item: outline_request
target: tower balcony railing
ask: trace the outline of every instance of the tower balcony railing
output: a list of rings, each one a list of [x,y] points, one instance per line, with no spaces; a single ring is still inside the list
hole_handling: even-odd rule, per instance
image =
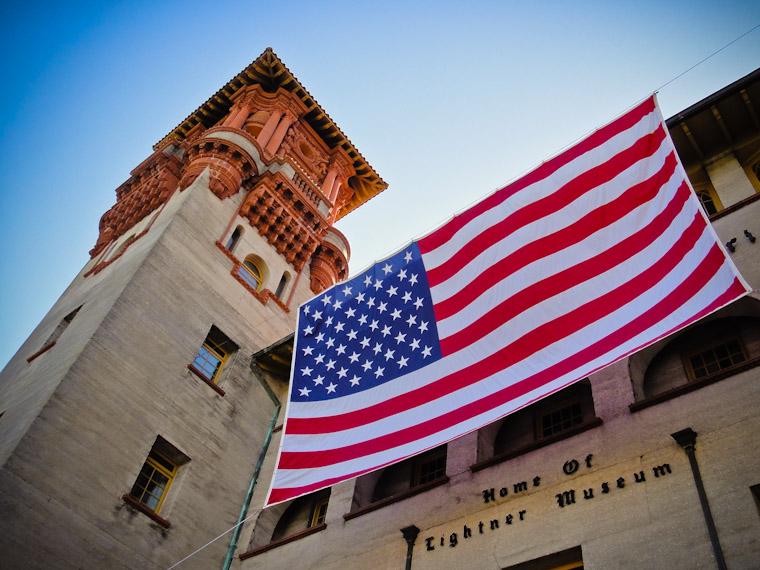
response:
[[[292,157],[288,157],[293,165],[295,171],[292,179],[293,185],[305,200],[326,217],[326,213],[332,206],[332,205],[317,185],[300,165]]]

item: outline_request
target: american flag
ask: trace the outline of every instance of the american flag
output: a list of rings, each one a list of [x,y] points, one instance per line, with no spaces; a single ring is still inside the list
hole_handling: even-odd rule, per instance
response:
[[[688,183],[653,97],[515,182],[501,189],[430,234],[348,281],[334,286],[299,309],[287,416],[278,461],[267,503],[274,504],[323,488],[425,451],[481,427],[558,390],[728,304],[750,290],[720,246]]]

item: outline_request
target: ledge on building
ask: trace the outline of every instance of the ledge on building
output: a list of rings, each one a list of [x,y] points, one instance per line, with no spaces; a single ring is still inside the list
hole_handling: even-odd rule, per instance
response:
[[[187,368],[205,383],[217,392],[221,397],[225,396],[226,392],[214,382],[210,380],[200,371],[191,364],[187,364]]]
[[[642,409],[655,405],[701,388],[753,368],[760,366],[760,358],[751,359],[701,378],[676,387],[645,399],[630,404],[629,408],[631,412],[636,412]]]
[[[730,214],[760,199],[760,193],[756,193],[756,194],[740,201],[708,217],[711,222]]]
[[[245,552],[239,555],[239,559],[242,561],[283,545],[300,539],[323,530],[327,527],[326,522],[309,528],[302,531]]]
[[[347,521],[391,504],[404,500],[408,498],[427,491],[433,488],[446,484],[450,480],[448,475],[435,480],[412,488],[375,502],[351,512],[344,514],[343,518]]]
[[[171,526],[169,521],[158,515],[151,509],[139,501],[129,494],[124,494],[121,498],[130,507],[144,514],[162,527],[167,529]]]
[[[35,359],[39,356],[51,349],[55,345],[57,341],[53,341],[45,345],[26,359],[28,363],[29,363]]]
[[[586,431],[600,426],[603,422],[601,418],[595,416],[595,418],[553,435],[530,443],[520,448],[506,452],[476,463],[470,466],[471,472],[476,472],[540,448],[553,444],[557,442],[574,436]]]

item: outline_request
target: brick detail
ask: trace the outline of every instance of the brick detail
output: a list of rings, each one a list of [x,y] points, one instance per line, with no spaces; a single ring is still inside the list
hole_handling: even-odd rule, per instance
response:
[[[203,172],[208,168],[210,172],[209,188],[219,199],[225,199],[237,193],[245,181],[256,175],[257,171],[255,164],[246,151],[226,140],[203,137],[195,142],[187,149],[186,158],[186,165],[183,169],[181,179],[179,183],[180,190],[187,188]]]
[[[345,279],[348,273],[348,261],[340,250],[328,241],[324,241],[313,255],[310,267],[310,288],[316,295],[335,284]]]
[[[319,245],[328,225],[325,218],[304,199],[281,173],[273,174],[265,173],[255,185],[241,208],[240,215],[248,220],[251,226],[257,229],[261,236],[299,272]]]
[[[131,228],[167,201],[178,185],[180,173],[180,161],[176,156],[158,151],[134,170],[130,179],[116,189],[117,201],[101,218],[99,227],[100,233],[97,241],[90,253],[91,257],[98,255],[111,243],[123,235]]]

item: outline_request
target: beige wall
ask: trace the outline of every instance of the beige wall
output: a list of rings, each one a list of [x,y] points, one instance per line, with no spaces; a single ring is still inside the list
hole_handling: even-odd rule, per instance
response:
[[[275,406],[249,368],[251,355],[293,331],[296,311],[287,312],[271,301],[265,306],[230,275],[233,264],[214,244],[236,212],[243,193],[221,202],[208,189],[205,174],[184,192],[175,194],[147,234],[128,247],[123,256],[95,276],[78,277],[3,373],[0,409],[9,409],[0,426],[14,425],[14,431],[3,431],[2,451],[8,459],[0,473],[0,550],[7,568],[166,568],[236,523]],[[159,434],[192,460],[181,468],[159,513],[172,524],[166,531],[122,502],[121,495],[129,492],[155,440]],[[187,369],[213,323],[240,347],[222,371],[218,384],[227,394],[222,397]],[[81,304],[83,308],[54,348],[27,364],[26,357],[38,349],[62,317]],[[182,566],[201,569],[221,567],[229,542],[230,534]],[[275,274],[287,266],[250,227],[241,245],[262,256]],[[308,267],[296,287],[294,303],[310,295]]]

